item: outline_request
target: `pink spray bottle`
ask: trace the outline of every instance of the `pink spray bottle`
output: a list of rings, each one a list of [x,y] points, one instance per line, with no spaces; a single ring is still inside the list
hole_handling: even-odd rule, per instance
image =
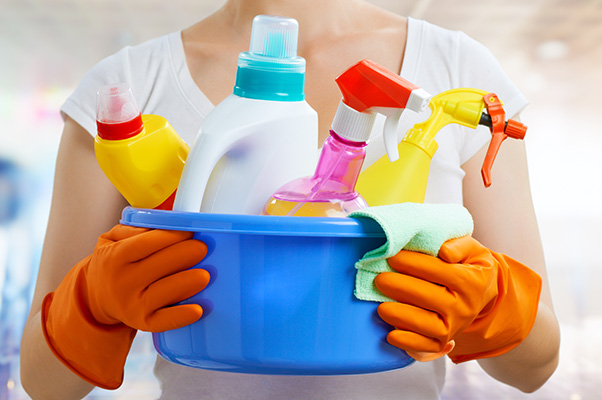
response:
[[[387,116],[383,132],[386,150],[390,157],[396,158],[397,146],[397,125],[403,111],[406,107],[418,113],[426,108],[431,97],[427,92],[396,74],[369,60],[362,60],[343,73],[335,80],[343,95],[333,121],[330,136],[325,140],[315,173],[311,176],[297,179],[286,184],[276,191],[266,203],[262,211],[262,215],[333,217],[343,217],[353,211],[367,207],[367,203],[355,188],[365,157],[365,150],[377,112]]]

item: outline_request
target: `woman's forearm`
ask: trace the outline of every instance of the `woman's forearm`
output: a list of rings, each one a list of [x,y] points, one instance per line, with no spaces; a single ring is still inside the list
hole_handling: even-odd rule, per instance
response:
[[[21,367],[21,378],[22,384],[27,393],[34,399],[55,399],[66,400],[83,398],[93,389],[93,385],[86,382],[73,373],[56,358],[46,343],[42,331],[40,314],[38,313],[30,318],[23,333],[21,357],[20,363]]]
[[[99,235],[118,222],[120,212],[125,204],[123,199],[101,171],[95,159],[93,138],[80,126],[71,119],[67,119],[65,125],[57,158],[52,202],[44,245],[41,257],[36,287],[32,301],[30,314],[24,330],[21,347],[21,380],[25,389],[33,399],[81,399],[94,387],[73,373],[56,358],[46,343],[42,330],[40,312],[42,301],[46,294],[55,290],[69,270],[78,262],[90,254]]]
[[[520,345],[503,355],[493,358],[479,360],[480,366],[492,377],[525,392],[533,392],[543,385],[556,369],[558,362],[560,335],[559,326],[553,311],[553,303],[548,281],[544,254],[535,212],[531,196],[525,144],[521,141],[512,141],[507,143],[496,159],[496,169],[506,172],[497,175],[495,184],[485,190],[479,171],[481,163],[485,156],[487,148],[483,148],[462,167],[467,171],[464,179],[465,191],[465,204],[472,214],[475,224],[474,236],[492,250],[505,254],[527,266],[541,276],[543,283],[536,320],[530,333]]]
[[[538,389],[548,380],[555,370],[558,364],[560,333],[556,318],[553,313],[546,304],[540,303],[535,323],[529,335],[520,345],[507,353],[497,357],[478,360],[481,367],[493,378],[517,388],[522,391],[529,393]]]

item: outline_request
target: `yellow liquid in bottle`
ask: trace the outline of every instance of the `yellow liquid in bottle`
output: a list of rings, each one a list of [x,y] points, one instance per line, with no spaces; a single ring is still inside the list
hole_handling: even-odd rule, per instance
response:
[[[350,212],[343,209],[341,204],[336,202],[296,202],[276,199],[272,197],[265,205],[262,211],[261,215],[292,216],[319,217],[344,217]]]

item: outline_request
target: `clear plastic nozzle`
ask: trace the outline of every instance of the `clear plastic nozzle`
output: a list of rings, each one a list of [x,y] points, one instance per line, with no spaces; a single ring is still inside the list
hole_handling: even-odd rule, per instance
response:
[[[102,138],[114,140],[124,139],[139,134],[143,129],[143,124],[140,112],[131,89],[129,85],[125,83],[116,83],[102,86],[97,93],[97,129],[98,135]]]
[[[283,17],[263,15],[259,15],[254,18],[250,47],[250,52],[268,57],[283,58],[295,57],[297,55],[298,23],[295,19]]]
[[[129,85],[125,83],[117,83],[103,86],[97,93],[97,121],[104,123],[119,123],[129,121],[137,117],[140,113],[132,91]]]

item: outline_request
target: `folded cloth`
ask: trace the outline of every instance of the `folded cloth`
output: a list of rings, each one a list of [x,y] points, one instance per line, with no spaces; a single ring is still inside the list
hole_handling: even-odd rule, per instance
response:
[[[380,247],[366,253],[355,265],[357,270],[354,294],[360,300],[380,302],[389,302],[394,300],[382,294],[375,286],[374,279],[379,273],[394,270],[387,264],[387,258],[394,256],[402,249],[425,253],[437,257],[441,245],[448,240],[472,234],[473,228],[473,222],[472,217],[466,208],[457,204],[438,204],[402,203],[399,204],[371,207],[349,213],[349,217],[358,218],[371,218],[381,225],[388,241]]]

